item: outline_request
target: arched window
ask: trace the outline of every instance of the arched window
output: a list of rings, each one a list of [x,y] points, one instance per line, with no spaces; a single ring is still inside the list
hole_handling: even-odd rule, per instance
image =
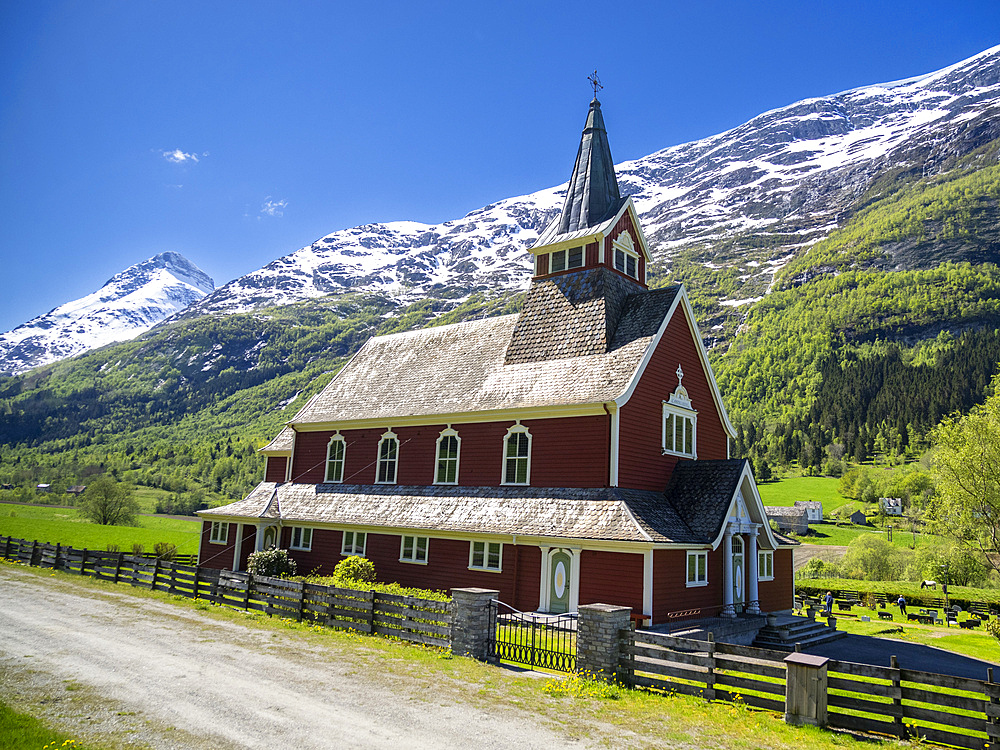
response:
[[[459,457],[461,439],[456,431],[450,427],[441,432],[437,441],[437,453],[435,479],[433,483],[441,485],[454,485],[458,483]]]
[[[338,432],[332,436],[328,444],[325,475],[324,482],[329,483],[341,483],[343,480],[346,455],[346,442],[343,436]]]
[[[504,438],[504,460],[502,484],[509,485],[528,485],[530,480],[530,466],[531,436],[527,428],[518,422],[510,428]]]
[[[396,484],[399,443],[396,434],[389,430],[381,436],[378,452],[376,483],[383,484]]]

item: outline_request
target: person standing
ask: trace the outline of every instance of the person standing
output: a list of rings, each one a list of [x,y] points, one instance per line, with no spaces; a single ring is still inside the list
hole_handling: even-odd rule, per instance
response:
[[[828,615],[832,614],[834,598],[832,594],[832,591],[828,591],[824,598],[824,612]]]
[[[906,601],[902,593],[897,600],[897,604],[899,607],[902,615],[905,617],[907,616],[906,607]]]

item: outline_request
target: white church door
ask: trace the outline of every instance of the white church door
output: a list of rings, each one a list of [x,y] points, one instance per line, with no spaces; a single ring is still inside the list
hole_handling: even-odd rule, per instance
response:
[[[732,536],[732,569],[733,591],[733,601],[736,606],[737,611],[740,611],[741,607],[745,600],[744,549],[742,536],[737,535]]]

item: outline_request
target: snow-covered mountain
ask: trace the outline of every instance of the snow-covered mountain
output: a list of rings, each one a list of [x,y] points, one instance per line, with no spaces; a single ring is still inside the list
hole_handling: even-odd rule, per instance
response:
[[[730,131],[695,142],[672,147],[616,167],[623,192],[634,196],[657,262],[665,267],[682,252],[711,268],[730,266],[738,271],[739,293],[722,303],[738,306],[765,293],[775,274],[795,253],[827,236],[855,200],[887,173],[917,170],[918,176],[953,167],[957,159],[1000,136],[1000,45],[941,71],[898,82],[881,84],[803,101],[763,114]],[[445,291],[454,302],[475,291],[501,292],[524,289],[531,274],[527,250],[561,206],[565,185],[495,203],[436,226],[407,221],[366,225],[335,232],[224,286],[184,312],[184,316],[233,313],[348,291],[380,292],[406,303]],[[610,111],[606,117],[613,149],[616,129],[627,127],[628,113]]]
[[[80,299],[62,305],[0,336],[0,372],[17,373],[111,343],[131,339],[212,292],[215,284],[210,277],[181,255],[173,252],[165,252],[132,266],[111,278],[97,291]]]

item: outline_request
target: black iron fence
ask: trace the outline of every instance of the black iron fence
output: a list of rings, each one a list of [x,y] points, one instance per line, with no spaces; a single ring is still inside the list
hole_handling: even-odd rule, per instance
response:
[[[576,669],[577,637],[577,617],[575,613],[552,615],[522,612],[496,599],[490,605],[490,654],[498,660],[532,667],[572,673]]]

